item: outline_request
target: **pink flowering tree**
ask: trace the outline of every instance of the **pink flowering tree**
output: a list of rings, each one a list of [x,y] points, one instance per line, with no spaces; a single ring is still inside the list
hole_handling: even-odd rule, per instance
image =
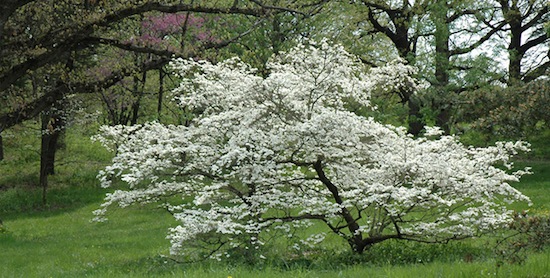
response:
[[[172,66],[181,79],[181,84],[174,92],[174,99],[181,105],[202,111],[188,126],[164,125],[155,122],[131,127],[103,127],[96,139],[117,153],[112,163],[99,174],[102,185],[108,188],[114,178],[128,185],[107,195],[101,208],[95,212],[98,220],[103,220],[109,207],[146,203],[158,203],[172,213],[179,224],[169,230],[172,255],[203,256],[221,259],[236,249],[253,250],[260,258],[270,239],[282,235],[298,249],[322,242],[331,235],[344,238],[353,252],[360,253],[377,243],[390,239],[430,242],[444,242],[476,236],[502,227],[511,221],[511,213],[506,207],[508,203],[529,200],[509,184],[518,180],[528,169],[513,171],[510,158],[519,151],[528,151],[528,145],[523,142],[502,142],[488,148],[475,148],[462,145],[455,136],[444,136],[438,128],[427,128],[425,137],[415,138],[407,134],[405,128],[386,125],[348,111],[345,106],[351,101],[368,107],[370,91],[398,89],[402,86],[416,86],[409,66],[395,63],[369,74],[359,61],[341,47],[322,42],[315,45],[302,45],[272,58],[268,65],[270,73],[266,78],[256,75],[256,71],[236,58],[215,64],[206,61],[174,60]],[[306,235],[302,232],[312,225],[325,227],[324,231]],[[209,248],[210,252],[195,252]]]
[[[185,55],[183,51],[194,49],[203,44],[214,44],[219,42],[209,30],[205,27],[206,19],[190,13],[156,13],[144,16],[140,19],[130,24],[126,33],[130,34],[120,41],[102,39],[106,45],[115,44],[119,47],[105,47],[102,52],[101,59],[87,71],[87,77],[96,80],[101,80],[115,72],[124,68],[134,67],[145,62],[152,60],[155,55],[168,57]],[[114,86],[99,92],[100,98],[107,112],[106,119],[111,124],[134,124],[138,121],[138,117],[142,112],[142,102],[147,91],[155,90],[158,94],[157,112],[160,118],[161,110],[163,105],[166,69],[164,65],[158,65],[158,88],[151,88],[150,76],[152,72],[147,70],[135,73],[121,80]],[[136,52],[128,51],[127,48],[136,48],[141,50]]]
[[[218,41],[212,33],[205,27],[206,19],[189,13],[178,13],[176,14],[165,14],[151,15],[144,18],[140,24],[139,34],[130,38],[128,42],[147,47],[152,47],[158,49],[171,51],[175,53],[180,52],[185,47],[195,47],[199,44],[204,43],[214,43]]]

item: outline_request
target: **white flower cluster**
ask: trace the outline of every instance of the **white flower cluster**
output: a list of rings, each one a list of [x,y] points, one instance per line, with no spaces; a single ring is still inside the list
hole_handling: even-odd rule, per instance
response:
[[[345,238],[355,252],[361,252],[370,245],[391,238],[428,241],[442,241],[467,237],[502,226],[511,219],[504,203],[529,199],[509,185],[529,170],[512,172],[497,165],[511,166],[509,158],[519,151],[528,151],[527,143],[500,143],[490,148],[475,148],[464,146],[454,136],[443,136],[438,128],[428,128],[427,138],[411,138],[403,128],[385,125],[345,110],[349,101],[369,106],[370,91],[384,82],[386,88],[411,86],[412,78],[389,78],[384,73],[407,71],[402,64],[393,64],[368,75],[361,64],[341,47],[322,42],[318,46],[301,45],[272,59],[268,65],[270,72],[265,78],[255,75],[255,70],[235,58],[215,65],[205,61],[176,60],[171,64],[184,80],[175,91],[177,101],[183,106],[196,108],[202,111],[189,127],[164,125],[153,123],[130,127],[103,127],[96,139],[117,151],[113,163],[98,175],[105,187],[116,176],[129,185],[128,190],[118,190],[108,195],[102,208],[95,213],[101,218],[112,204],[125,206],[135,203],[162,202],[180,224],[169,231],[173,254],[188,254],[199,241],[210,243],[215,251],[206,255],[216,258],[226,256],[231,248],[260,249],[273,233],[291,234],[288,230],[306,227],[316,220],[327,225],[329,231]],[[307,245],[320,243],[325,238],[324,233],[296,241]]]

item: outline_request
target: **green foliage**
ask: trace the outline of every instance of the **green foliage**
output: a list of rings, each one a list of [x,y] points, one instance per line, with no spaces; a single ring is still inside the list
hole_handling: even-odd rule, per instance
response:
[[[550,246],[550,213],[548,212],[544,215],[528,215],[526,211],[514,214],[514,222],[511,223],[509,228],[512,234],[500,241],[498,243],[495,253],[497,254],[498,258],[497,264],[500,265],[505,262],[512,263],[517,263],[521,264],[525,262],[530,252],[531,251],[540,252]]]
[[[545,159],[545,160],[550,158],[550,144],[547,143],[550,142],[550,129],[542,129],[530,135],[525,139],[532,144],[532,150],[529,155],[529,158],[536,159]]]
[[[461,102],[464,104],[459,115],[463,121],[469,122],[473,122],[473,127],[491,134],[508,138],[524,137],[550,128],[550,110],[547,109],[550,104],[550,81],[546,80],[538,80],[523,85],[513,86],[507,88],[497,87],[487,87],[474,91],[463,94]]]
[[[461,261],[470,262],[474,260],[483,260],[488,258],[490,254],[483,248],[479,246],[474,246],[470,243],[456,242],[445,244],[429,244],[410,242],[405,243],[396,241],[392,241],[387,244],[373,247],[367,254],[368,262],[373,262],[379,265],[388,264],[393,265],[438,262],[446,262]]]
[[[310,250],[303,251],[302,254],[293,256],[289,255],[268,262],[269,265],[278,267],[289,270],[304,268],[320,270],[325,270],[340,269],[355,265],[362,265],[372,267],[390,265],[408,265],[450,262],[461,262],[459,261],[471,262],[475,260],[482,261],[486,260],[491,257],[492,253],[483,247],[474,245],[470,242],[456,242],[445,244],[430,244],[413,242],[394,241],[390,240],[373,246],[362,254],[353,253],[345,251],[341,252],[320,248],[314,248]]]
[[[346,108],[350,111],[362,116],[369,117],[373,117],[375,120],[384,124],[390,124],[396,126],[405,126],[407,121],[407,116],[408,110],[407,106],[399,101],[399,97],[394,94],[387,95],[374,95],[370,100],[372,107],[366,107],[351,100],[348,102]]]

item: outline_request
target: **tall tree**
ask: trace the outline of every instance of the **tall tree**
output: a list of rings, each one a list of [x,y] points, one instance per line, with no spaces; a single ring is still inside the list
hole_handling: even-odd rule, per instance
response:
[[[49,109],[42,112],[41,119],[41,126],[42,130],[41,135],[40,161],[39,184],[42,189],[42,203],[45,205],[47,201],[48,176],[55,174],[55,159],[61,135],[65,128],[64,101],[58,101]]]
[[[392,41],[399,56],[414,65],[416,58],[416,52],[419,35],[419,32],[415,31],[418,25],[416,24],[423,15],[427,7],[428,1],[408,1],[410,0],[394,1],[365,0],[360,3],[367,7],[366,19],[371,25],[374,30],[383,34]],[[407,104],[409,111],[408,121],[409,127],[409,133],[416,135],[419,134],[424,125],[421,120],[421,115],[420,111],[421,105],[420,101],[412,91],[397,92],[402,102]]]
[[[514,85],[521,81],[525,82],[529,82],[546,73],[550,65],[549,54],[547,53],[549,40],[548,33],[544,31],[544,26],[550,19],[550,12],[548,2],[544,0],[498,0],[499,7],[502,13],[503,22],[507,24],[508,29],[504,28],[502,30],[509,31],[508,52],[509,56],[508,71],[508,85]],[[543,55],[538,57],[527,57],[530,52],[534,55]],[[542,53],[538,53],[536,48],[545,49]]]
[[[541,5],[540,1],[526,1],[520,6],[518,1],[505,5],[509,1],[501,1],[501,7],[508,7],[508,19],[495,7],[495,3],[466,0],[433,0],[419,1],[399,0],[391,1],[363,0],[356,3],[368,8],[363,21],[370,23],[370,31],[364,33],[376,32],[384,35],[391,41],[396,52],[403,58],[422,69],[422,75],[431,85],[428,95],[422,99],[406,94],[400,95],[403,102],[407,102],[409,107],[409,118],[418,119],[423,116],[420,112],[421,106],[431,111],[436,124],[444,128],[445,132],[450,132],[452,121],[453,100],[457,93],[489,84],[498,79],[498,75],[487,71],[487,62],[479,58],[474,63],[474,52],[479,53],[479,48],[486,47],[491,43],[493,48],[499,37],[512,30],[506,28],[514,24],[512,19],[519,14],[525,21],[522,27],[524,31],[530,33],[533,39],[519,47],[511,44],[508,46],[511,55],[509,77],[517,76],[517,58],[521,58],[528,51],[548,38],[542,27],[533,32],[535,24],[541,24],[547,16],[547,6]],[[530,70],[529,79],[546,70],[547,63],[540,63],[534,70]],[[408,128],[410,133],[417,134],[425,122],[418,121]],[[480,74],[483,78],[463,78],[470,72]],[[512,34],[511,38],[520,37]]]
[[[474,82],[464,82],[463,77],[466,71],[484,71],[484,65],[477,63],[471,59],[471,53],[488,41],[498,32],[498,28],[488,28],[483,26],[483,21],[494,15],[492,7],[486,4],[468,0],[456,0],[452,1],[442,0],[433,0],[428,7],[429,18],[433,26],[428,34],[433,37],[433,66],[434,77],[427,77],[430,82],[432,94],[431,109],[435,110],[435,123],[449,133],[451,128],[451,120],[454,101],[457,94],[463,91],[477,88],[483,82],[489,83],[495,79],[489,78],[479,78]],[[497,27],[502,28],[504,24],[500,23]],[[484,76],[490,75],[484,72]]]

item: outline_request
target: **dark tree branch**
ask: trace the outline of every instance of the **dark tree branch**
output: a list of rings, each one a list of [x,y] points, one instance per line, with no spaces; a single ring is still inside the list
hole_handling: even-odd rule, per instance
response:
[[[362,2],[365,6],[381,10],[385,12],[394,12],[399,11],[396,9],[391,9],[387,4],[383,4],[379,2],[369,1],[367,1],[363,0]]]
[[[524,24],[523,28],[526,30],[532,27],[536,24],[541,23],[541,21],[540,21],[549,11],[549,6],[547,5],[539,11],[538,12],[530,21]],[[531,13],[529,12],[525,14],[527,16]],[[533,6],[529,7],[532,8],[533,8]]]
[[[378,20],[374,17],[374,12],[370,9],[369,8],[368,15],[368,19],[371,24],[372,24],[374,28],[380,32],[381,32],[392,40],[392,41],[397,40],[397,35],[393,32],[387,27],[381,25]]]
[[[0,75],[0,92],[5,90],[8,88],[20,78],[26,74],[30,70],[38,69],[39,68],[52,63],[63,61],[65,60],[66,55],[72,51],[73,47],[72,45],[61,45],[58,47],[56,47],[50,50],[33,58],[29,59],[22,63],[15,65],[11,69]]]
[[[0,2],[0,47],[3,45],[4,27],[5,24],[10,17],[16,10],[34,0],[3,0],[1,1]]]
[[[289,12],[295,14],[299,14],[305,16],[309,16],[309,15],[303,12],[296,10],[288,8],[283,7],[279,7],[266,4],[258,0],[249,0],[254,3],[263,9],[268,10],[280,11],[285,12]]]
[[[545,74],[550,68],[550,61],[548,61],[543,64],[528,72],[523,76],[522,81],[524,81],[526,83],[530,82]]]
[[[547,40],[548,39],[548,35],[545,33],[543,33],[543,34],[534,39],[528,41],[523,44],[518,50],[519,53],[525,53],[530,49],[541,44]]]
[[[93,93],[101,89],[112,86],[127,76],[128,76],[136,71],[133,69],[125,69],[113,73],[105,79],[92,82],[84,82],[69,84],[62,84],[55,88],[45,93],[45,94],[21,107],[0,116],[0,131],[4,130],[19,123],[36,116],[42,111],[64,97],[66,95],[70,93]],[[143,64],[140,68],[140,70],[148,70],[157,68],[164,65],[171,60],[167,58],[163,58]]]
[[[167,64],[171,59],[171,57],[166,56],[150,61],[143,63],[139,68],[125,69],[113,73],[105,79],[93,82],[84,82],[72,84],[64,84],[47,92],[42,96],[29,103],[24,106],[4,114],[0,116],[0,131],[4,130],[19,123],[32,118],[39,114],[42,110],[50,106],[65,95],[69,93],[93,93],[99,90],[113,86],[124,78],[136,72],[135,70],[144,71],[161,68]],[[252,31],[251,29],[234,37],[218,43],[213,43],[201,46],[196,52],[189,51],[184,57],[195,57],[196,54],[210,49],[220,49],[236,41]],[[253,26],[257,26],[261,20],[260,20]]]
[[[324,215],[304,214],[302,215],[290,216],[276,217],[272,217],[264,218],[260,221],[258,222],[265,223],[263,222],[275,221],[290,222],[302,220],[322,220],[326,219],[326,216]]]
[[[502,29],[507,23],[503,21],[499,24],[493,28],[482,37],[470,46],[462,48],[458,48],[450,51],[448,55],[453,56],[468,53],[472,51],[488,40],[496,33],[502,30]]]
[[[361,253],[365,246],[365,242],[363,241],[361,233],[356,232],[360,229],[359,225],[350,212],[346,207],[342,206],[340,213],[346,222],[351,235],[351,238],[348,239],[349,244],[353,247],[353,249]],[[316,162],[312,165],[317,174],[320,180],[331,193],[334,199],[337,204],[341,205],[343,204],[343,200],[339,194],[337,186],[331,182],[324,172],[322,162],[322,158],[318,158]]]
[[[448,24],[453,22],[461,17],[465,15],[474,15],[478,13],[480,11],[478,10],[463,10],[458,13],[455,13],[450,16],[446,19],[446,23]]]
[[[129,51],[137,53],[141,53],[154,54],[162,57],[183,56],[183,53],[177,53],[173,51],[167,50],[156,49],[153,47],[140,46],[133,43],[127,42],[122,42],[118,40],[114,39],[97,37],[90,37],[83,40],[83,43],[91,45],[96,44],[101,44],[113,46],[123,50]]]
[[[232,7],[220,8],[210,7],[188,4],[178,4],[168,5],[157,2],[147,2],[141,5],[115,11],[99,19],[80,26],[76,30],[73,26],[63,29],[53,31],[43,36],[38,44],[47,49],[45,52],[35,57],[30,58],[23,62],[15,65],[0,74],[0,91],[4,91],[30,70],[34,70],[49,64],[60,61],[59,57],[78,48],[84,48],[89,45],[84,42],[94,43],[98,43],[91,34],[100,27],[106,27],[113,23],[137,14],[153,11],[157,11],[167,13],[187,12],[217,14],[237,14],[249,16],[263,17],[268,14],[269,9],[277,8],[271,6],[259,8],[244,8]],[[128,45],[118,44],[119,47],[129,47]]]

